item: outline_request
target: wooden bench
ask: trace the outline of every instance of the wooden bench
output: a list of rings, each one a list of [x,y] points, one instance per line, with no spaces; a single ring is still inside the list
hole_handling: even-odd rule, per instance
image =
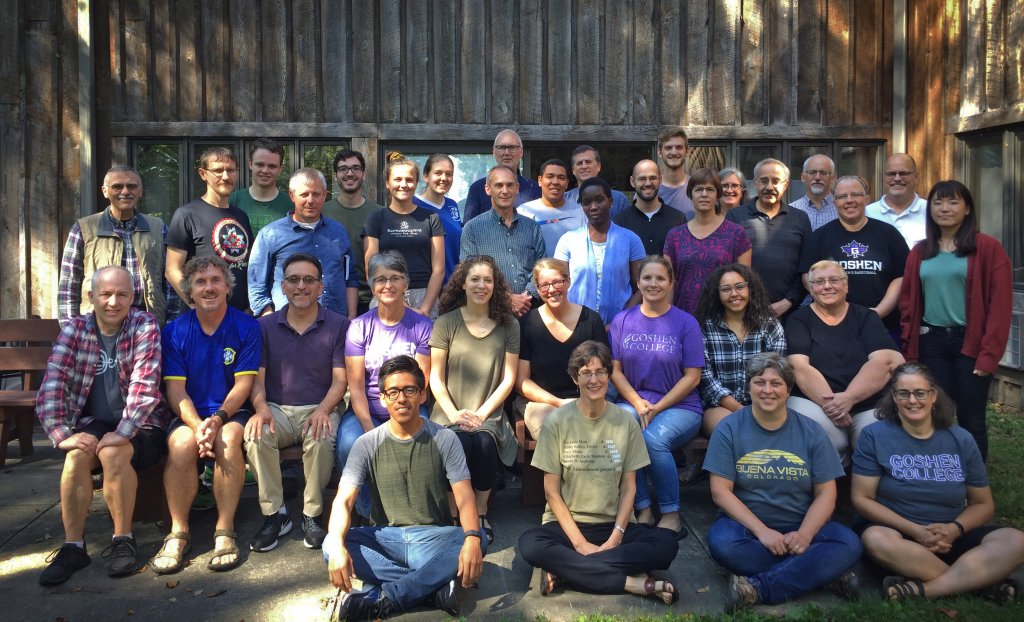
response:
[[[543,472],[531,464],[536,442],[532,437],[526,427],[522,414],[513,408],[513,415],[514,429],[518,445],[516,461],[520,467],[522,480],[521,503],[523,507],[539,507],[545,505],[545,497],[543,487]]]
[[[0,390],[0,467],[5,465],[8,443],[16,437],[19,441],[21,456],[27,456],[33,453],[32,434],[35,417],[35,403],[38,386],[53,344],[61,330],[56,319],[0,319],[0,372],[16,372],[21,375],[21,387],[14,390]]]

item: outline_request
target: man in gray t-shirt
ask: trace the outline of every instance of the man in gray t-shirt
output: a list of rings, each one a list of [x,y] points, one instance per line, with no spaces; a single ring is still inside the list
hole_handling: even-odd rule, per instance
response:
[[[465,589],[475,584],[480,575],[486,542],[481,535],[475,497],[461,444],[453,432],[420,417],[419,410],[425,399],[425,376],[414,359],[404,354],[384,362],[379,371],[380,400],[390,413],[388,422],[360,437],[352,448],[342,476],[323,547],[332,584],[346,591],[339,606],[339,619],[380,619],[427,603],[458,618],[460,607],[454,591],[457,575]],[[369,486],[372,494],[371,527],[350,528],[352,511],[361,486]],[[457,502],[461,527],[452,526],[446,493],[449,484]],[[357,575],[369,589],[353,594],[351,579]]]

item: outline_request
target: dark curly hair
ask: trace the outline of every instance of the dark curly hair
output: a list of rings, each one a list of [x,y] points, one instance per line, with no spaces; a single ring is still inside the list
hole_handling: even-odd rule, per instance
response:
[[[918,375],[925,379],[932,389],[936,391],[936,400],[932,409],[932,422],[935,429],[945,429],[950,427],[956,422],[955,415],[955,407],[952,401],[939,385],[930,369],[924,364],[917,362],[902,363],[893,370],[890,382],[876,406],[876,419],[888,421],[897,425],[901,425],[899,412],[893,392],[900,377],[908,375]]]
[[[750,267],[737,263],[731,263],[716,268],[707,278],[703,284],[696,311],[696,317],[702,325],[707,321],[717,324],[723,319],[725,313],[718,289],[721,278],[726,272],[737,272],[748,285],[749,297],[743,320],[747,330],[755,330],[768,323],[771,318],[775,317],[771,310],[768,293],[759,276]]]
[[[500,324],[506,323],[515,319],[511,306],[510,289],[504,276],[493,258],[487,255],[469,256],[457,265],[441,294],[439,313],[443,314],[467,305],[466,293],[464,288],[470,269],[474,266],[482,264],[490,267],[494,276],[493,285],[493,292],[488,304],[488,316]]]

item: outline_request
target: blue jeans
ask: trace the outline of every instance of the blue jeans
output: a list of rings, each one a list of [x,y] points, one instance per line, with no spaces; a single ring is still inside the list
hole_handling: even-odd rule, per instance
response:
[[[350,452],[357,439],[365,433],[362,426],[351,407],[345,412],[339,425],[336,438],[335,457],[335,465],[339,472],[343,472]],[[355,505],[356,512],[362,516],[369,517],[371,509],[371,496],[367,486],[362,486],[358,494]],[[429,419],[426,409],[422,406],[419,414],[425,419]],[[384,422],[371,416],[371,420],[376,428]]]
[[[707,537],[708,548],[715,561],[732,573],[746,577],[757,590],[761,601],[766,604],[778,604],[794,599],[809,591],[817,589],[837,579],[860,559],[862,550],[860,540],[852,530],[841,524],[831,521],[825,523],[815,536],[807,550],[803,554],[778,556],[772,554],[751,531],[738,522],[726,516],[721,516],[712,524]],[[783,534],[798,530],[799,524],[777,530]]]
[[[642,433],[652,463],[636,473],[636,493],[634,507],[638,510],[649,508],[652,504],[647,482],[648,475],[652,481],[661,513],[676,512],[680,510],[680,502],[678,473],[672,452],[694,438],[700,430],[702,422],[701,415],[682,408],[669,408],[657,414]],[[639,417],[635,409],[627,403],[620,403],[619,406],[631,414],[639,421]]]
[[[424,526],[398,527],[376,526],[351,528],[346,535],[345,546],[353,564],[355,575],[365,583],[380,586],[383,592],[399,611],[411,609],[424,602],[440,588],[457,576],[458,562],[464,539],[463,528],[456,526]],[[486,539],[481,540],[481,549],[486,553]],[[326,550],[323,557],[328,561]]]

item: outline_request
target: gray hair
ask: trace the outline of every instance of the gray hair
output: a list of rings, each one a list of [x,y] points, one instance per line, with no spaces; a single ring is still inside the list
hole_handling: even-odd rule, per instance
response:
[[[209,256],[207,257],[194,257],[187,262],[183,269],[183,274],[180,285],[184,294],[184,298],[187,304],[194,305],[194,301],[191,295],[191,282],[193,277],[196,273],[201,272],[212,266],[220,269],[223,273],[229,288],[228,298],[235,287],[235,278],[228,265],[224,260],[216,256]]]
[[[402,254],[395,250],[387,250],[376,254],[371,257],[368,262],[368,280],[372,282],[373,278],[382,270],[389,270],[401,273],[408,282],[409,277],[407,263]]]
[[[326,180],[323,174],[317,169],[309,167],[305,167],[297,170],[292,174],[289,180],[289,189],[293,188],[298,180],[302,180],[307,183],[311,184],[318,181],[325,190],[327,186]]]
[[[769,164],[775,164],[781,167],[785,174],[787,182],[791,179],[791,173],[789,167],[783,162],[774,158],[765,158],[757,163],[754,168],[754,175],[755,179],[759,176],[759,172],[762,166]]]
[[[795,381],[795,374],[790,364],[786,358],[773,351],[758,353],[751,357],[747,364],[748,384],[754,378],[760,376],[768,369],[774,370],[783,380],[786,383],[788,391],[792,391]]]
[[[824,154],[813,154],[805,160],[803,164],[802,169],[804,172],[808,168],[808,164],[813,158],[818,157],[824,157],[828,161],[831,168],[832,174],[836,174],[837,170],[834,160],[828,156]]]
[[[97,290],[99,280],[103,274],[109,271],[113,271],[123,273],[128,279],[130,283],[133,299],[136,287],[135,279],[131,272],[121,266],[115,265],[110,265],[99,268],[95,271],[91,278],[91,288],[90,292],[94,294]]]
[[[115,165],[108,169],[103,178],[103,186],[107,186],[107,181],[110,176],[115,173],[125,173],[133,175],[138,178],[141,186],[142,182],[141,176],[137,170],[131,166],[118,164],[120,165]]]

